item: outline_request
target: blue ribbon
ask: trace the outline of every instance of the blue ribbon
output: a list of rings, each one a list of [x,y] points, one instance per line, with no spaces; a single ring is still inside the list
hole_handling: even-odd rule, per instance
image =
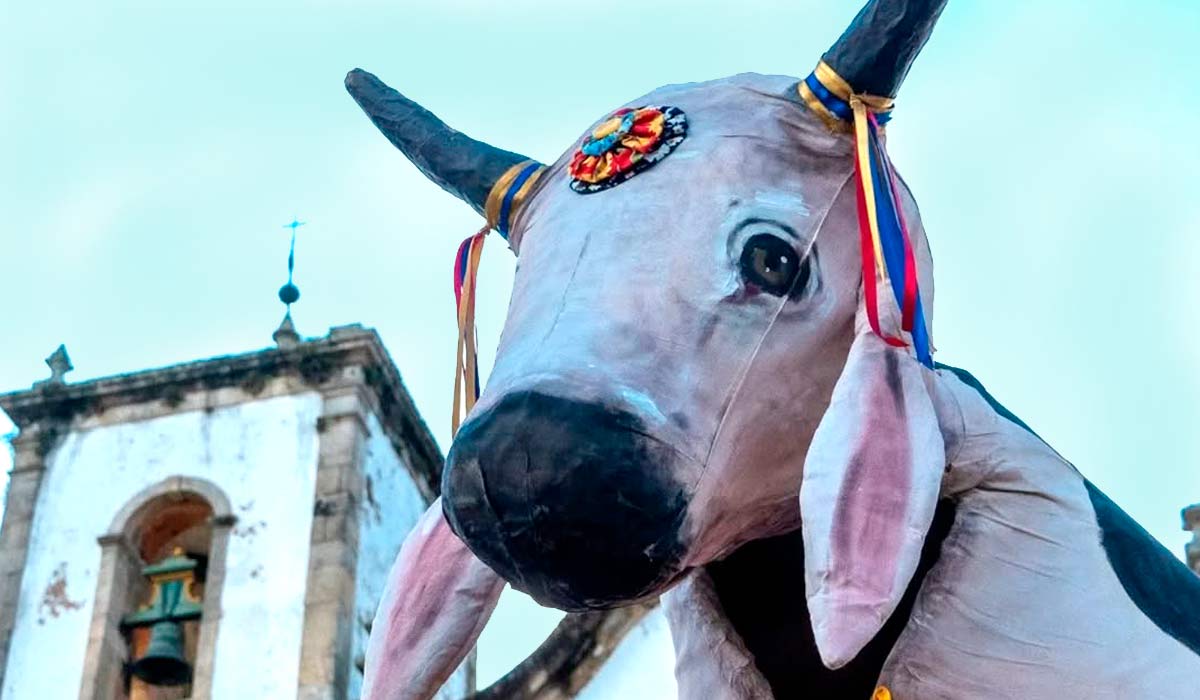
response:
[[[805,78],[805,83],[816,98],[837,118],[844,121],[853,121],[853,111],[849,103],[835,94],[819,80],[815,71]],[[882,126],[891,120],[891,111],[876,113],[876,121]]]
[[[514,199],[528,179],[543,166],[536,162],[530,162],[515,178],[505,193],[501,203],[497,224],[498,233],[507,241],[509,230],[509,219]]]

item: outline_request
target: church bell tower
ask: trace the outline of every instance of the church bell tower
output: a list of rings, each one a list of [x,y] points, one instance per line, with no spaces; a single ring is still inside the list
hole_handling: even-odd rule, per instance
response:
[[[335,327],[324,337],[301,339],[289,313],[300,295],[290,276],[278,295],[289,308],[268,349],[74,383],[65,379],[72,365],[63,346],[47,360],[53,375],[28,389],[0,395],[0,407],[19,428],[0,532],[0,699],[77,698],[81,700],[262,699],[340,700],[359,698],[366,640],[388,571],[404,537],[436,495],[443,459],[376,331],[357,325]],[[442,695],[459,699],[474,690],[473,661],[466,662],[447,684]]]
[[[49,360],[55,375],[29,389],[0,395],[0,406],[19,427],[0,537],[0,695],[6,700],[77,697],[89,700],[192,698],[294,698],[329,700],[358,697],[366,638],[388,569],[406,532],[433,499],[443,459],[376,332],[356,325],[339,327],[314,340],[287,336],[274,348],[77,383],[66,382],[66,351]],[[472,683],[469,666],[455,676],[452,695],[462,697]]]

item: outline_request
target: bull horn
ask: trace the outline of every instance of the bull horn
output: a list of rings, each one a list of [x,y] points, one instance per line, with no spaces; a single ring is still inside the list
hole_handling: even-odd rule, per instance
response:
[[[517,181],[530,184],[541,166],[525,157],[473,139],[451,128],[430,112],[384,83],[374,75],[360,69],[354,69],[347,74],[345,81],[347,90],[380,131],[426,176],[445,190],[458,197],[489,218],[489,223],[506,233],[506,221],[496,221],[499,209],[498,202]],[[489,207],[489,194],[494,202]]]
[[[856,16],[849,27],[823,57],[823,61],[857,93],[893,98],[919,52],[926,42],[947,0],[871,0]]]

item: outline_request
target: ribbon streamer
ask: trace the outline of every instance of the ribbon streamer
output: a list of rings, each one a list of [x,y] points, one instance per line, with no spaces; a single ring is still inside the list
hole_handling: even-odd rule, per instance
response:
[[[801,98],[829,125],[839,131],[852,130],[855,143],[855,173],[865,304],[871,330],[889,344],[898,347],[912,347],[918,360],[929,368],[933,366],[928,330],[921,300],[915,257],[894,170],[881,138],[882,126],[890,117],[893,104],[890,99],[854,93],[849,85],[826,64],[822,62],[798,87]],[[891,289],[893,299],[900,312],[901,323],[897,332],[887,332],[881,327],[878,285],[879,280]]]
[[[459,245],[455,261],[453,290],[455,294],[458,328],[452,414],[452,435],[456,434],[462,420],[472,409],[479,398],[481,385],[478,368],[477,333],[475,322],[475,303],[477,275],[485,240],[490,230],[495,229],[507,240],[512,217],[546,168],[535,161],[525,161],[513,166],[501,176],[493,187],[485,204],[486,225]]]
[[[477,336],[475,324],[475,293],[478,268],[485,240],[490,228],[486,226],[480,231],[464,240],[458,250],[455,263],[454,288],[457,309],[458,333],[452,415],[452,435],[457,433],[461,420],[474,406],[480,394],[480,386],[477,357]]]

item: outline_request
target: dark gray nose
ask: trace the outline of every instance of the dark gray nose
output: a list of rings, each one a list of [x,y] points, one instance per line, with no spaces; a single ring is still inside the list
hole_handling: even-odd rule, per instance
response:
[[[673,467],[680,458],[674,449],[648,435],[641,421],[631,413],[535,392],[512,393],[462,427],[451,448],[443,476],[442,492],[445,513],[451,526],[477,556],[516,587],[543,604],[570,611],[618,606],[647,594],[677,574],[684,549],[679,536],[687,502],[683,486],[672,479]]]

